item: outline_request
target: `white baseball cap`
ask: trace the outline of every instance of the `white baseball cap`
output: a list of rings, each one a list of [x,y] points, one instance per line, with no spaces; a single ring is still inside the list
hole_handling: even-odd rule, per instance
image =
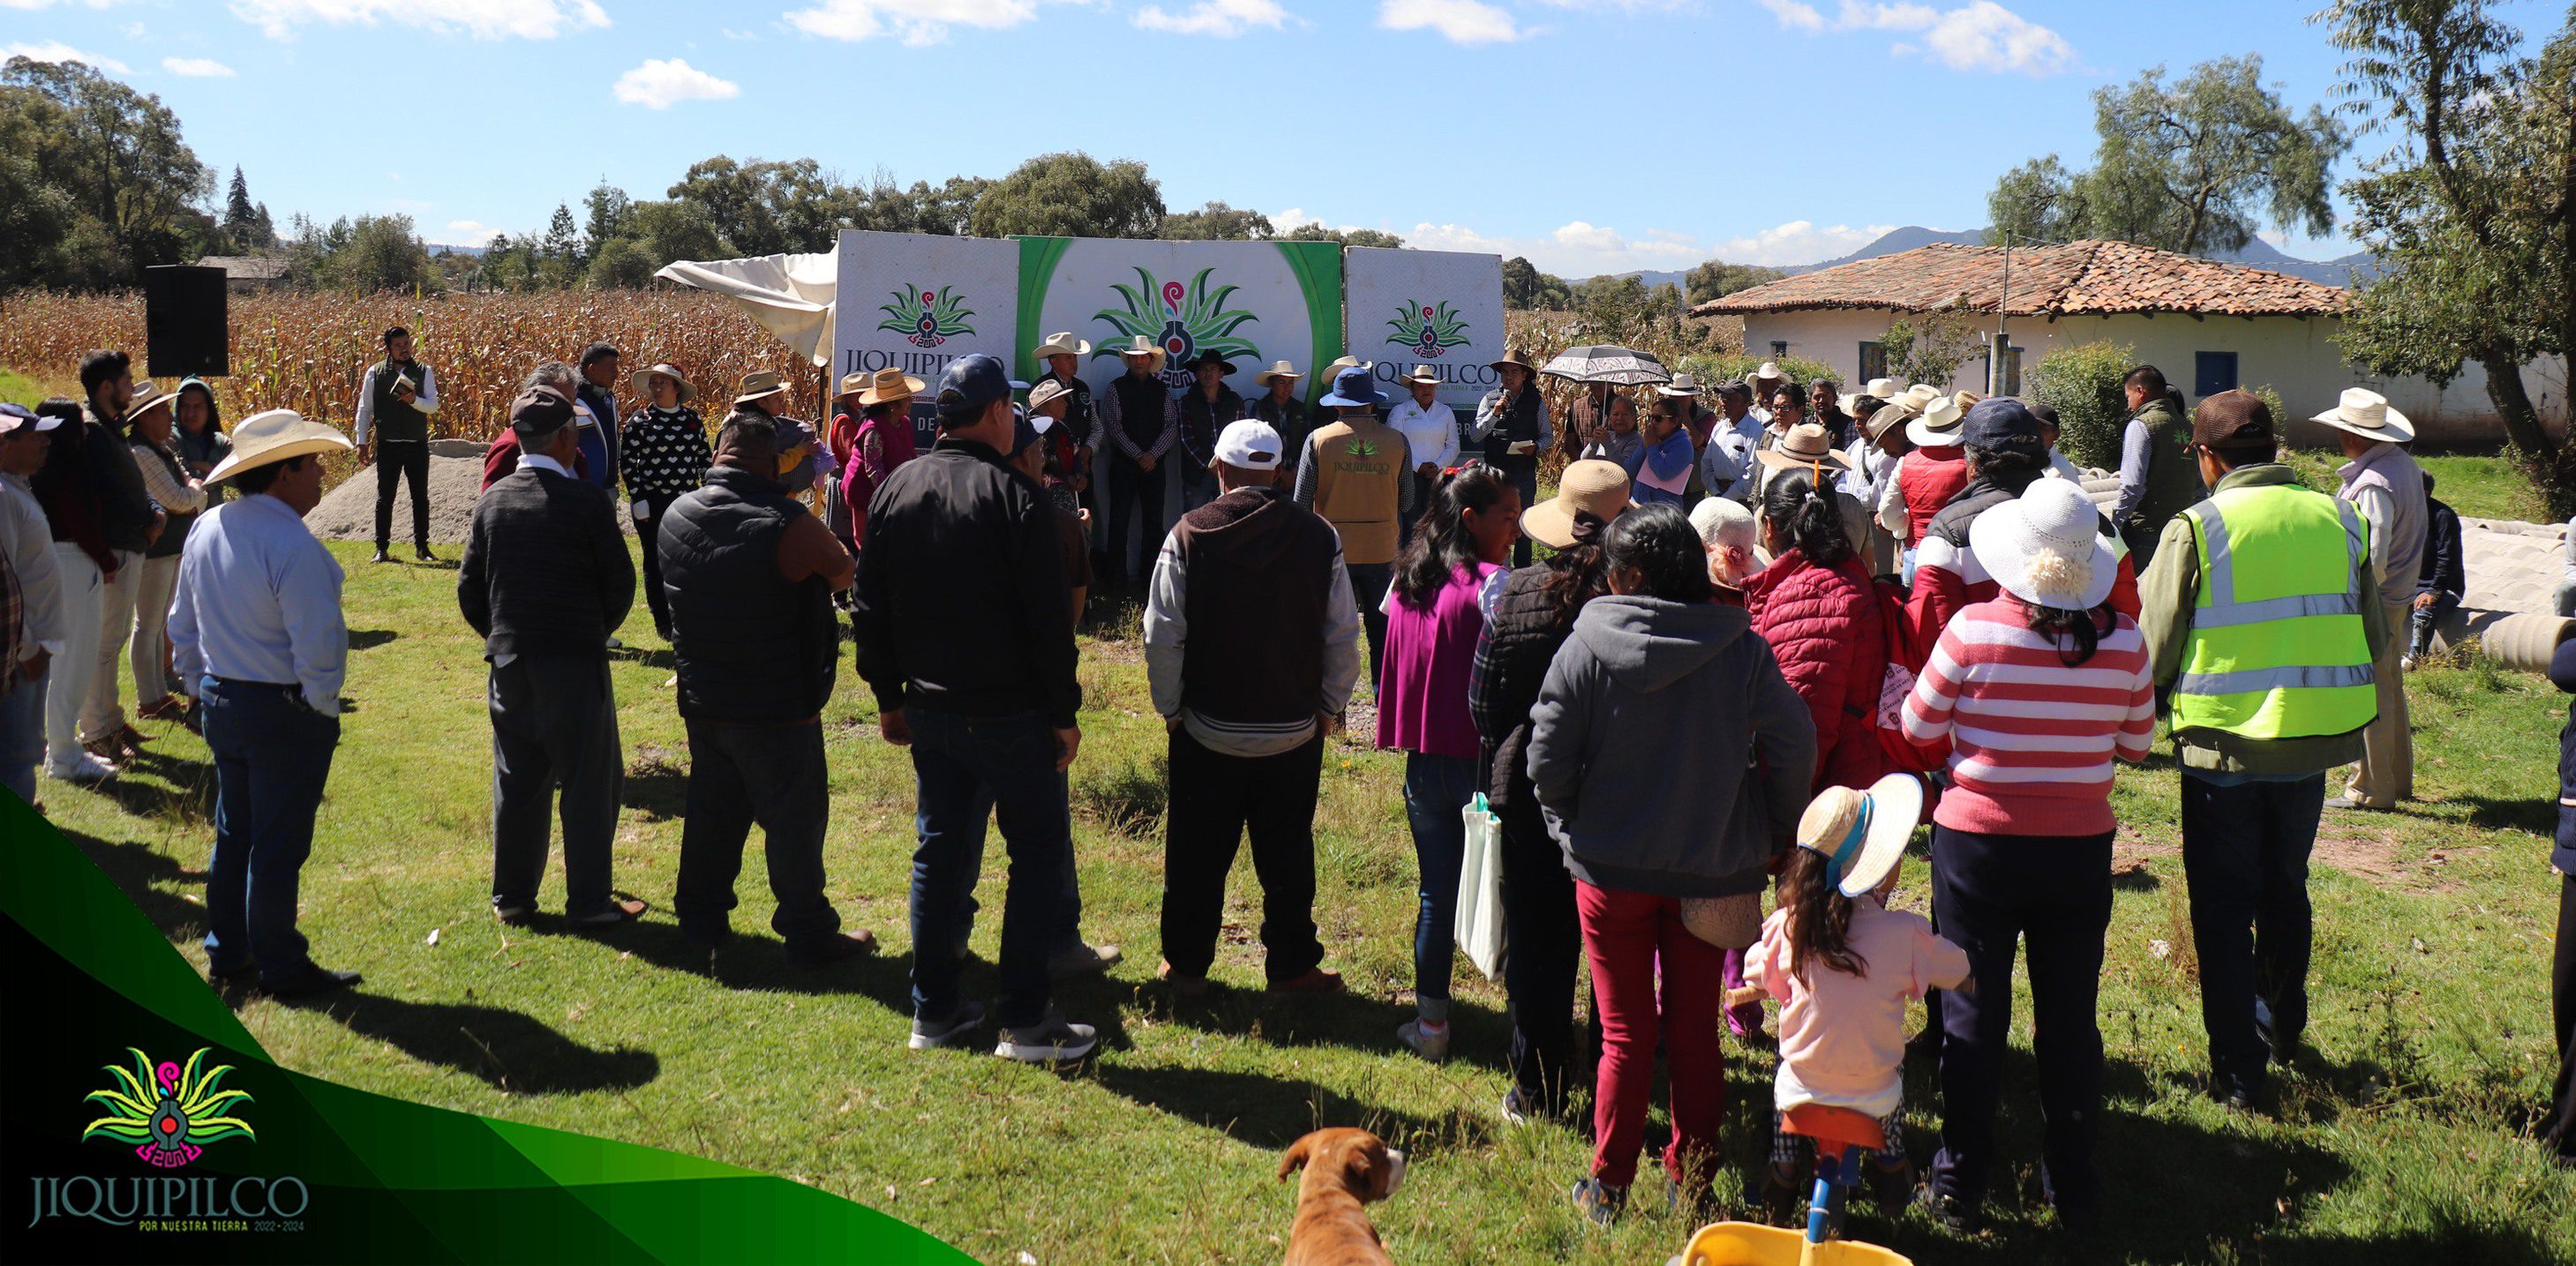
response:
[[[1275,470],[1281,465],[1285,441],[1271,425],[1255,419],[1243,419],[1228,424],[1219,436],[1215,453],[1216,460],[1230,466],[1251,470]]]

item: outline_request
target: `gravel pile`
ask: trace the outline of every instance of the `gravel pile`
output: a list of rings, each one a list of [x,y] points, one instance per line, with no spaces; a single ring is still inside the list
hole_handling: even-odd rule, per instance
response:
[[[459,545],[467,539],[481,482],[483,445],[469,441],[434,441],[429,462],[430,537],[433,543]],[[373,541],[377,475],[372,468],[362,468],[327,494],[305,520],[309,528],[322,540]],[[390,536],[393,545],[409,544],[411,517],[409,481],[399,483],[393,505]],[[633,525],[621,498],[617,518],[622,530],[632,536]]]

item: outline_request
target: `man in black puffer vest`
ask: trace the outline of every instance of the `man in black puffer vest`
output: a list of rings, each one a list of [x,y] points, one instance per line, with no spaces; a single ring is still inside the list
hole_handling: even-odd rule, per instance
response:
[[[510,418],[521,452],[515,472],[497,482],[478,500],[457,582],[462,615],[486,639],[493,746],[494,914],[507,924],[523,924],[533,917],[548,850],[550,804],[560,787],[568,918],[582,925],[612,925],[640,916],[646,903],[617,896],[611,888],[611,849],[618,818],[623,765],[607,656],[607,637],[632,607],[636,578],[609,493],[568,470],[578,444],[571,401],[539,388],[517,398]]]
[[[826,526],[777,483],[777,424],[757,410],[738,410],[725,420],[705,485],[673,502],[662,523],[658,546],[678,668],[678,703],[692,754],[675,912],[688,939],[711,949],[727,938],[742,850],[754,821],[764,830],[769,881],[778,905],[772,923],[793,962],[813,967],[873,951],[872,934],[844,932],[826,894],[822,852],[829,815],[820,711],[835,683],[839,635],[830,597],[852,584],[855,564]]]

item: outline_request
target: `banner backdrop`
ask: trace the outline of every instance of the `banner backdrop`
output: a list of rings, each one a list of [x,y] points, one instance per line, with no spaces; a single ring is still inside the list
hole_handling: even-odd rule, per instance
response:
[[[1309,377],[1301,384],[1310,400],[1323,392],[1312,371],[1342,354],[1340,246],[1327,242],[1187,242],[1030,237],[1019,239],[1020,344],[1012,361],[1020,378],[1029,381],[1045,371],[1028,352],[1047,333],[1069,330],[1095,345],[1082,376],[1098,391],[1125,370],[1118,351],[1140,334],[1166,352],[1165,382],[1176,389],[1192,381],[1187,365],[1205,351],[1216,350],[1234,367],[1228,382],[1248,399],[1261,394],[1251,375],[1283,358]]]
[[[1401,397],[1406,389],[1399,380],[1416,365],[1428,365],[1442,381],[1439,398],[1455,407],[1472,405],[1499,382],[1489,364],[1506,353],[1499,255],[1354,247],[1346,249],[1342,262],[1351,354],[1374,362],[1382,390]]]
[[[951,359],[974,353],[992,354],[1009,363],[1014,356],[1020,248],[1010,240],[844,230],[839,238],[834,376],[893,368],[934,383]]]

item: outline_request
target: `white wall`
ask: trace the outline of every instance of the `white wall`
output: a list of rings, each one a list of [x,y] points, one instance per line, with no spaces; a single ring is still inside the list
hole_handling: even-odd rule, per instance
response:
[[[2416,423],[2421,438],[2436,445],[2495,443],[2503,439],[2481,369],[2472,363],[2445,389],[2420,378],[2377,378],[2348,366],[2333,339],[2340,323],[2333,318],[2191,316],[2170,314],[2013,318],[2007,327],[2027,375],[2048,352],[2059,347],[2104,340],[2130,345],[2140,362],[2158,365],[2176,387],[2195,400],[2195,352],[2236,352],[2240,385],[2270,385],[2295,419],[2331,408],[2342,388],[2360,384],[2380,391]],[[1898,313],[1887,310],[1831,309],[1747,315],[1744,346],[1751,355],[1771,355],[1774,342],[1785,342],[1787,354],[1828,363],[1857,387],[1861,341],[1879,341]],[[2525,382],[2545,422],[2555,431],[2565,427],[2568,416],[2568,373],[2563,359],[2545,358],[2524,370]],[[1950,388],[1983,391],[1986,385],[1986,359],[1982,352],[1960,367]],[[2294,440],[2319,439],[2293,429]]]

